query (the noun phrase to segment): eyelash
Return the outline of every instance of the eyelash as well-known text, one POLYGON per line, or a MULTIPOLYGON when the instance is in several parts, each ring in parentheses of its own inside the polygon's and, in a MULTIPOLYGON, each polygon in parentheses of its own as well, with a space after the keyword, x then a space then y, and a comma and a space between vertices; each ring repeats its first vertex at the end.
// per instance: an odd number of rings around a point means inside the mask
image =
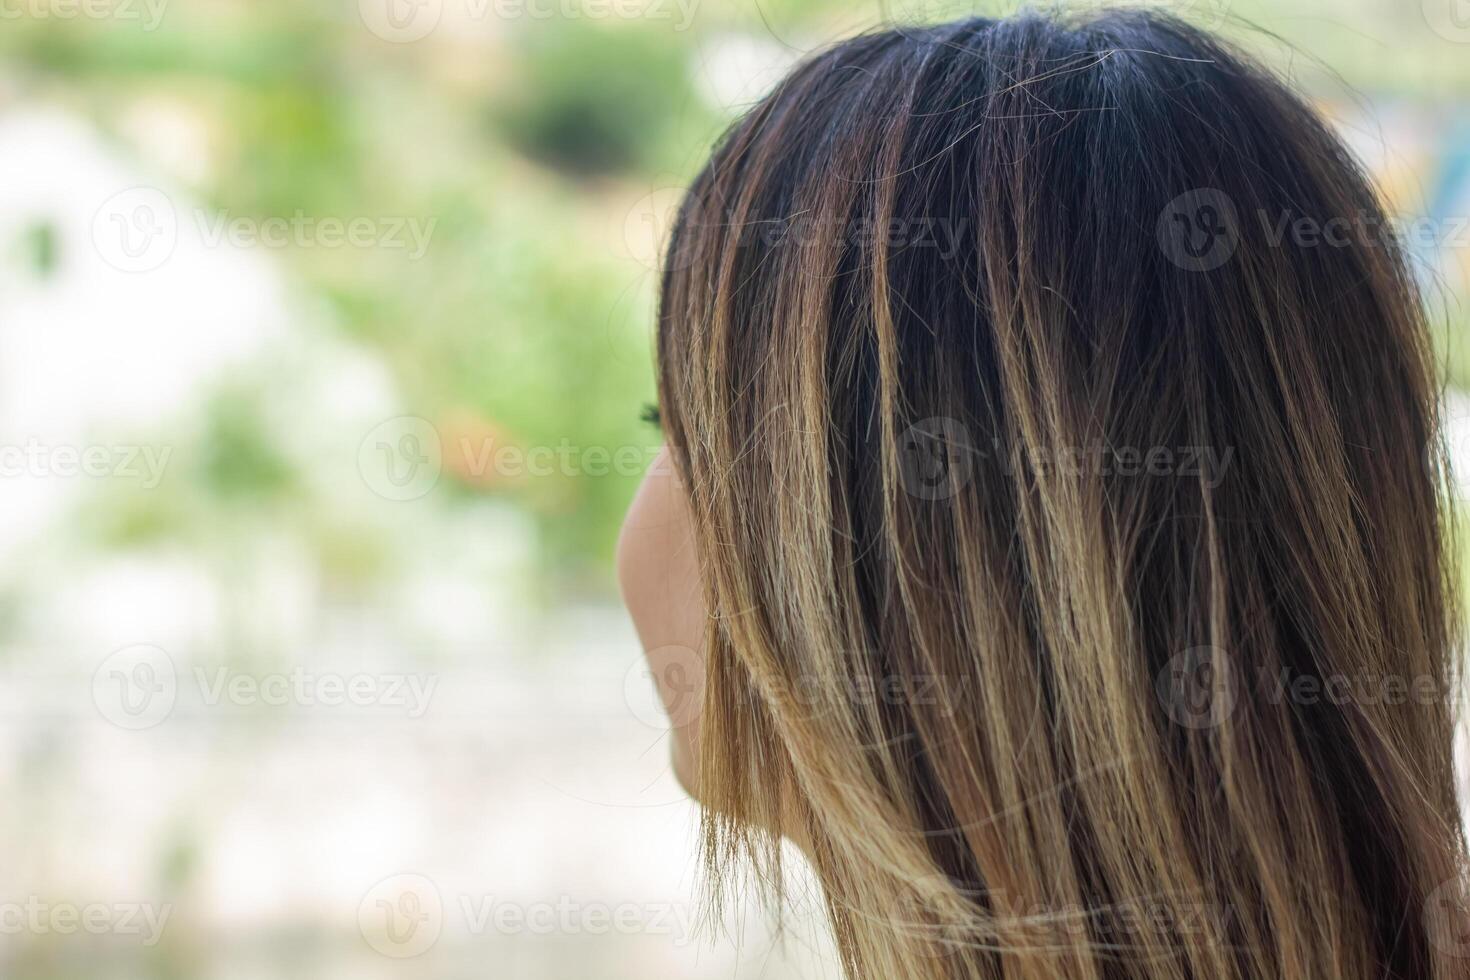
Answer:
POLYGON ((641 421, 652 425, 661 428, 661 416, 659 408, 656 404, 648 403, 643 406, 639 414, 641 421))

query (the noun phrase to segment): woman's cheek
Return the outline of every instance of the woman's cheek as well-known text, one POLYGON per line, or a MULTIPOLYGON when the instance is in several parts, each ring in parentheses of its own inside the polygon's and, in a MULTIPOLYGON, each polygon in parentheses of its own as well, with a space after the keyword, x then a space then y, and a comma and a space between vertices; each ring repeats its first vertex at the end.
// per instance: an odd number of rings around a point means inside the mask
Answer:
POLYGON ((707 617, 688 506, 665 452, 661 452, 644 478, 625 519, 617 549, 617 573, 623 595, 668 718, 672 767, 681 785, 696 799, 699 719, 704 703, 704 671, 703 652, 707 617))

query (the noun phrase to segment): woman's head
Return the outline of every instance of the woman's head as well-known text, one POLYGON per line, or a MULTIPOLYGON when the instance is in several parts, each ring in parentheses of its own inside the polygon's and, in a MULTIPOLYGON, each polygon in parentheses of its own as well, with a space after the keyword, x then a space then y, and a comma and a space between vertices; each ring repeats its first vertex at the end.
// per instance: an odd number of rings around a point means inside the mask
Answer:
POLYGON ((707 808, 706 853, 715 872, 742 856, 776 877, 773 829, 801 841, 822 883, 848 970, 861 977, 1446 977, 1466 972, 1438 903, 1458 879, 1463 855, 1451 758, 1453 663, 1433 370, 1416 292, 1369 184, 1322 121, 1266 71, 1174 19, 1113 11, 1072 22, 1034 15, 872 33, 812 57, 732 128, 690 190, 669 249, 658 331, 659 405, 673 466, 642 494, 624 541, 623 581, 646 643, 698 648, 705 682, 693 754, 679 766, 707 808), (683 563, 657 587, 646 576, 666 560, 683 563))

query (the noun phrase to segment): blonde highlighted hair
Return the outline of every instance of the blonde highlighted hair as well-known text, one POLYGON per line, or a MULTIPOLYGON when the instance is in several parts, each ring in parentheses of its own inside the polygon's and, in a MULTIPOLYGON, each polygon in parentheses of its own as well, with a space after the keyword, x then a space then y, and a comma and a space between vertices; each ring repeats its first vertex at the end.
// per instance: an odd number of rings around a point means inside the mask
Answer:
POLYGON ((658 339, 661 417, 691 505, 711 616, 698 773, 708 864, 718 879, 744 861, 779 879, 778 833, 800 840, 820 879, 847 972, 876 980, 963 978, 1444 978, 1470 976, 1456 932, 1464 852, 1451 748, 1457 672, 1434 373, 1417 291, 1369 184, 1325 124, 1272 75, 1214 39, 1169 17, 1134 10, 1069 21, 1038 15, 871 33, 810 58, 732 128, 690 190, 667 257, 658 339))

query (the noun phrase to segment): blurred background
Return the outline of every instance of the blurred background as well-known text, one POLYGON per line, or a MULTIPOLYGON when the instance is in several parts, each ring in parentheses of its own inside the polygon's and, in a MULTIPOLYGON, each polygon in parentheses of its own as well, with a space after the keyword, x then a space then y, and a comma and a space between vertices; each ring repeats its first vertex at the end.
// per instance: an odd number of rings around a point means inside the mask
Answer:
MULTIPOLYGON (((652 398, 651 324, 658 252, 671 207, 721 130, 803 54, 836 37, 891 22, 1013 12, 1014 3, 881 0, 0 0, 0 550, 0 972, 6 978, 773 978, 838 976, 807 891, 781 931, 753 907, 701 922, 693 843, 696 815, 667 770, 667 728, 616 595, 610 560, 622 512, 660 440, 639 412, 652 398)), ((1470 2, 1455 0, 1157 0, 1152 3, 1237 37, 1314 97, 1378 180, 1409 234, 1445 363, 1453 449, 1470 448, 1460 387, 1470 383, 1465 300, 1470 260, 1470 2)))

